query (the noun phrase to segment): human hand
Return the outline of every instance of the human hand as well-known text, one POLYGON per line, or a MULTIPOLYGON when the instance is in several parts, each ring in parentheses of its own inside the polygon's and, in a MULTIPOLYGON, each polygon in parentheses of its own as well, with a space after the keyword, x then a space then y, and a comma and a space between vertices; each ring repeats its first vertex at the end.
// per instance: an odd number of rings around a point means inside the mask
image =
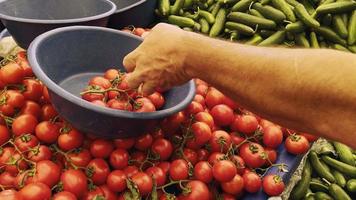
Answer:
POLYGON ((144 42, 136 49, 125 57, 123 63, 128 72, 132 72, 127 79, 130 88, 138 88, 142 83, 142 90, 143 94, 150 94, 154 92, 156 88, 168 89, 174 86, 180 85, 188 81, 192 78, 188 72, 186 64, 188 53, 185 47, 186 39, 190 34, 177 27, 162 23, 155 26, 145 38, 144 42))

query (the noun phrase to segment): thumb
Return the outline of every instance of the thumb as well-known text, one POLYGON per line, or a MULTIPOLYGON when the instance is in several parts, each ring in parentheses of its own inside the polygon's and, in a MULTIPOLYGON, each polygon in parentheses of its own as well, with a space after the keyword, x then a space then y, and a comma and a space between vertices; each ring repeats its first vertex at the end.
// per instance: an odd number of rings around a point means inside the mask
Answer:
POLYGON ((123 60, 123 64, 127 71, 127 72, 131 72, 134 71, 135 67, 136 67, 137 55, 136 51, 134 51, 125 56, 123 60))

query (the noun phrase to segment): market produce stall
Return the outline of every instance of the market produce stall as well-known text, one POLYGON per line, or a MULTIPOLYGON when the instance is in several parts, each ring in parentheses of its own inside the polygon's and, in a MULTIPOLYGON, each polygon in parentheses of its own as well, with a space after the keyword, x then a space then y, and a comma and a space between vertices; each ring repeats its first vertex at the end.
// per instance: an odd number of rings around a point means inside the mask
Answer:
POLYGON ((150 31, 151 26, 159 22, 167 22, 178 26, 185 30, 251 45, 314 48, 327 48, 356 53, 356 1, 310 0, 258 0, 160 0, 158 1, 116 2, 118 9, 107 22, 110 27, 122 30, 122 32, 102 28, 70 27, 53 30, 43 34, 34 41, 28 52, 18 46, 21 35, 12 35, 6 29, 0 33, 0 169, 0 199, 34 200, 53 199, 115 200, 120 199, 183 199, 187 200, 202 199, 267 199, 271 197, 282 199, 356 199, 356 152, 341 143, 319 139, 312 135, 284 128, 250 112, 204 81, 197 79, 181 87, 166 91, 159 88, 151 95, 145 96, 136 89, 128 88, 126 80, 128 75, 121 64, 122 57, 135 48, 150 31), (134 117, 146 121, 155 121, 150 126, 133 124, 134 117), (119 121, 107 122, 119 117, 119 121), (68 45, 61 48, 60 44, 68 45))

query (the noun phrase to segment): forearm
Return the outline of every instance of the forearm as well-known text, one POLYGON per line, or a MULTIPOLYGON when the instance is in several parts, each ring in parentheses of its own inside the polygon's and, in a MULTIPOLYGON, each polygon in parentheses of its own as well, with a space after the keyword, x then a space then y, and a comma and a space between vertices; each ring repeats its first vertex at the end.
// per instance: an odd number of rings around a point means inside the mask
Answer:
POLYGON ((356 138, 356 55, 328 50, 321 50, 265 48, 241 45, 217 40, 213 41, 205 37, 195 35, 188 38, 195 38, 186 40, 190 48, 187 60, 188 72, 195 77, 203 79, 229 95, 243 106, 256 113, 281 125, 301 131, 314 133, 326 137, 343 141, 356 147, 351 140, 346 138, 356 138))

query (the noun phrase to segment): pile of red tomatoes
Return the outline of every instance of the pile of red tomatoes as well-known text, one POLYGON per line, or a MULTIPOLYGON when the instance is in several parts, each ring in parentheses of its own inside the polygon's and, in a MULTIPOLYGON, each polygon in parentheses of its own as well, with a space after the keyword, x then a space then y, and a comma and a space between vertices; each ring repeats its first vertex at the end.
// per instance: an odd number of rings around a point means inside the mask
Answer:
MULTIPOLYGON (((308 150, 310 142, 316 138, 306 134, 297 134, 261 118, 241 108, 237 104, 217 90, 201 80, 196 80, 197 92, 193 102, 184 110, 163 120, 154 132, 145 133, 137 138, 107 140, 93 137, 77 130, 59 116, 51 104, 46 87, 35 78, 27 61, 25 52, 20 52, 16 58, 2 60, 0 74, 0 200, 79 200, 156 199, 204 200, 217 199, 239 199, 245 192, 253 193, 262 190, 269 195, 278 195, 284 190, 284 183, 278 174, 263 176, 273 167, 283 168, 283 164, 275 164, 278 154, 276 148, 284 142, 288 151, 294 154, 302 154, 308 150)), ((102 85, 92 80, 93 87, 102 85)), ((159 108, 155 102, 151 100, 155 108, 159 108)))

